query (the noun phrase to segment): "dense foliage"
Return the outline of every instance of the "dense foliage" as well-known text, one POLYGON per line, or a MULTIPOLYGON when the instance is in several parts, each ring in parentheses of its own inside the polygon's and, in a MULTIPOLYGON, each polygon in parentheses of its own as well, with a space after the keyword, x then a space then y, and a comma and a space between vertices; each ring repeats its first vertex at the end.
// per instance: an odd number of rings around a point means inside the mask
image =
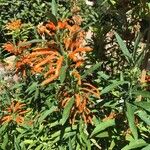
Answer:
POLYGON ((150 98, 150 44, 150 1, 135 0, 131 1, 127 0, 97 0, 93 6, 87 6, 84 0, 70 0, 66 1, 52 0, 32 0, 28 1, 18 0, 0 0, 1 11, 0 20, 0 121, 0 149, 4 150, 8 149, 23 150, 29 149, 38 150, 95 150, 99 149, 104 150, 128 150, 132 149, 141 150, 150 150, 150 144, 149 139, 150 135, 150 98))

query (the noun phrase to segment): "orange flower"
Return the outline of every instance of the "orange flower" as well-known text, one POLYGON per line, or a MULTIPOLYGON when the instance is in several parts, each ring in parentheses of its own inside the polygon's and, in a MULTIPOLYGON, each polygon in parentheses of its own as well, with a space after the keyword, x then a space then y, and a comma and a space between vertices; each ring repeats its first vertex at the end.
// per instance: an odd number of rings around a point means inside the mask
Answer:
POLYGON ((74 124, 77 116, 82 118, 83 119, 85 123, 92 123, 92 119, 93 115, 88 107, 91 103, 91 101, 89 99, 90 96, 93 95, 97 98, 101 97, 100 96, 100 94, 97 88, 92 85, 88 83, 81 83, 80 74, 79 76, 78 72, 73 72, 74 76, 77 78, 79 83, 78 82, 79 87, 79 91, 74 93, 75 92, 67 92, 67 91, 64 86, 60 91, 58 95, 58 98, 60 102, 60 105, 63 109, 71 99, 73 96, 75 100, 75 101, 71 109, 70 113, 70 117, 69 122, 72 124, 74 124))
POLYGON ((61 29, 65 29, 67 24, 67 22, 58 21, 58 28, 61 29))
POLYGON ((56 25, 55 27, 54 23, 50 22, 46 24, 46 28, 51 30, 54 31, 56 30, 56 25))
POLYGON ((77 116, 79 116, 83 119, 85 123, 92 123, 92 118, 93 116, 90 110, 87 108, 89 104, 89 101, 86 95, 82 93, 78 94, 80 93, 76 93, 74 97, 75 97, 75 105, 73 105, 73 106, 70 113, 70 120, 69 120, 71 124, 74 124, 76 117, 77 116))
POLYGON ((45 76, 47 76, 49 74, 50 76, 51 77, 43 81, 41 85, 42 85, 42 86, 47 84, 58 78, 60 71, 63 61, 64 58, 63 57, 62 55, 57 61, 56 64, 56 70, 55 68, 53 72, 51 72, 51 69, 50 72, 48 72, 48 74, 46 72, 45 76), (54 74, 51 73, 53 73, 54 71, 54 74))
POLYGON ((0 119, 1 124, 2 123, 6 123, 6 122, 8 123, 12 121, 17 122, 15 123, 20 124, 24 123, 24 115, 29 111, 27 110, 23 110, 23 107, 26 105, 18 101, 13 101, 10 106, 6 108, 6 112, 7 114, 0 119))
POLYGON ((13 20, 10 22, 6 24, 6 29, 11 30, 16 30, 21 28, 22 24, 20 19, 16 20, 13 20))
POLYGON ((117 115, 113 112, 112 112, 108 115, 110 116, 104 116, 106 117, 102 120, 105 121, 106 121, 110 119, 114 119, 116 116, 117 115))
POLYGON ((40 24, 37 26, 37 29, 38 33, 44 35, 42 34, 47 33, 49 36, 50 34, 50 32, 44 25, 40 24))
POLYGON ((11 53, 15 53, 13 52, 17 49, 16 48, 11 42, 6 42, 8 43, 5 43, 2 47, 7 51, 11 53))
POLYGON ((80 85, 81 85, 81 76, 80 75, 77 71, 73 71, 72 73, 73 77, 74 75, 78 80, 77 84, 80 85))
POLYGON ((96 97, 99 98, 100 96, 99 90, 94 86, 88 83, 83 83, 82 86, 81 90, 85 93, 87 94, 91 94, 96 97))
POLYGON ((19 41, 19 43, 15 46, 13 43, 9 42, 5 43, 2 47, 7 51, 16 55, 20 54, 26 49, 30 47, 29 43, 28 45, 25 45, 25 41, 19 41))

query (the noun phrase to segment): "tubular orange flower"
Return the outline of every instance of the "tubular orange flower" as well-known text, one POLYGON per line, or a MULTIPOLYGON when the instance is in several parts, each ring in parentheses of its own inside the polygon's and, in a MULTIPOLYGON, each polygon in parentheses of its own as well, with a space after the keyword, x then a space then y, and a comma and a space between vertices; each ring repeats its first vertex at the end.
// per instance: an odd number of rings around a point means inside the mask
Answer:
POLYGON ((40 23, 37 27, 37 30, 39 34, 43 35, 45 33, 49 35, 50 35, 50 31, 46 28, 47 27, 41 24, 40 23))
POLYGON ((85 62, 83 60, 79 60, 81 61, 76 62, 75 68, 77 68, 81 66, 83 66, 81 65, 85 62))
POLYGON ((51 77, 43 81, 41 85, 42 85, 42 86, 47 84, 51 82, 57 78, 58 78, 59 74, 63 61, 63 60, 64 59, 62 55, 57 61, 56 64, 57 65, 55 71, 54 75, 51 75, 51 77))
POLYGON ((7 51, 16 55, 20 54, 26 49, 30 47, 30 44, 26 44, 26 42, 24 41, 19 41, 19 43, 15 46, 13 43, 9 42, 5 43, 2 47, 7 51))
POLYGON ((16 20, 13 20, 10 22, 6 24, 6 29, 11 30, 16 30, 21 28, 22 24, 20 19, 16 20))
POLYGON ((99 98, 100 96, 99 90, 95 87, 92 85, 88 83, 83 83, 83 86, 87 86, 85 88, 83 87, 80 89, 85 92, 89 92, 89 93, 94 95, 95 97, 99 98))
POLYGON ((18 101, 12 101, 11 105, 8 107, 6 109, 7 114, 0 119, 0 122, 3 123, 13 121, 17 123, 17 124, 21 124, 24 123, 24 115, 29 111, 27 110, 23 110, 23 107, 26 105, 18 101))
POLYGON ((108 117, 107 115, 103 120, 104 121, 108 121, 106 120, 112 119, 116 117, 116 113, 115 112, 111 112, 108 117))
POLYGON ((80 52, 81 53, 88 52, 92 50, 90 47, 84 47, 82 48, 78 48, 69 54, 69 58, 73 60, 75 63, 78 59, 79 60, 77 56, 75 55, 80 52))
POLYGON ((75 103, 77 108, 79 106, 81 102, 81 98, 79 94, 75 94, 75 103))
POLYGON ((66 50, 68 50, 70 46, 72 41, 70 37, 68 37, 64 39, 64 42, 66 50))
POLYGON ((78 80, 77 84, 80 85, 81 85, 81 76, 80 75, 77 71, 73 71, 72 73, 73 77, 74 75, 78 80))
POLYGON ((67 88, 66 90, 64 86, 60 91, 58 95, 58 98, 60 102, 60 106, 64 108, 69 101, 70 101, 73 96, 75 100, 70 112, 70 117, 69 122, 72 124, 74 124, 75 121, 77 116, 82 118, 83 119, 85 123, 92 123, 92 119, 93 115, 88 107, 90 106, 92 102, 89 100, 90 96, 90 95, 94 95, 97 98, 101 97, 100 96, 100 94, 97 88, 89 83, 83 83, 80 80, 80 76, 78 72, 76 71, 73 72, 74 76, 82 83, 79 85, 79 91, 77 92, 67 92, 67 88))
POLYGON ((6 42, 8 43, 5 43, 2 47, 7 51, 11 53, 14 53, 16 48, 11 42, 6 42))
POLYGON ((67 22, 58 21, 58 28, 61 29, 65 29, 67 24, 67 22))
POLYGON ((54 23, 50 22, 46 24, 46 28, 51 29, 49 30, 55 31, 56 29, 56 25, 55 27, 54 23))

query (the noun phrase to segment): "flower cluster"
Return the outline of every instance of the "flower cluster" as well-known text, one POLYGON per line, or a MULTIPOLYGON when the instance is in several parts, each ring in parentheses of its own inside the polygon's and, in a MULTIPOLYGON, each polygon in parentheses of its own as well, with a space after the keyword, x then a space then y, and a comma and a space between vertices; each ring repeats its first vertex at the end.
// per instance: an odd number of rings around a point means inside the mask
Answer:
POLYGON ((6 111, 6 115, 3 116, 0 120, 0 121, 3 125, 3 123, 8 123, 12 121, 16 122, 17 124, 21 124, 25 122, 24 118, 25 114, 29 111, 28 110, 24 110, 23 107, 26 105, 18 101, 12 101, 10 105, 10 106, 7 107, 5 113, 6 111))
POLYGON ((12 21, 6 24, 6 29, 14 31, 21 28, 22 24, 20 19, 18 20, 10 20, 12 21))
POLYGON ((81 78, 78 72, 73 73, 73 74, 77 79, 78 90, 74 91, 70 91, 66 89, 63 87, 60 92, 58 97, 60 102, 60 107, 63 108, 61 107, 65 108, 67 104, 68 104, 72 97, 74 97, 75 100, 70 112, 70 123, 73 124, 75 123, 75 120, 76 118, 81 116, 85 123, 92 123, 92 119, 93 115, 89 108, 88 108, 92 102, 90 100, 90 96, 95 96, 93 97, 99 98, 100 96, 99 90, 96 87, 89 83, 83 82, 82 83, 81 78))
MULTIPOLYGON (((61 71, 62 66, 67 66, 66 69, 67 73, 73 72, 70 74, 77 79, 77 83, 75 82, 77 89, 74 89, 74 91, 70 92, 64 88, 59 94, 60 107, 64 108, 73 96, 75 101, 71 109, 70 116, 70 123, 74 124, 77 116, 81 116, 85 123, 92 123, 92 113, 88 107, 91 105, 90 96, 94 96, 97 98, 101 97, 97 88, 91 84, 84 81, 83 83, 81 80, 81 76, 77 70, 82 67, 85 60, 86 53, 92 50, 90 47, 85 45, 85 31, 77 24, 70 24, 69 20, 64 21, 58 21, 56 25, 53 22, 49 21, 45 23, 38 25, 37 30, 40 36, 44 40, 44 44, 42 43, 37 45, 28 44, 31 42, 21 41, 15 45, 9 42, 3 45, 3 48, 9 52, 16 55, 18 58, 16 62, 16 72, 21 73, 26 78, 28 70, 33 75, 38 73, 42 74, 44 79, 41 84, 43 86, 48 84, 54 81, 59 78, 61 71)), ((6 116, 7 120, 11 120, 11 117, 7 118, 6 116)), ((69 81, 67 76, 65 81, 69 81)), ((2 119, 5 120, 5 118, 2 119)))

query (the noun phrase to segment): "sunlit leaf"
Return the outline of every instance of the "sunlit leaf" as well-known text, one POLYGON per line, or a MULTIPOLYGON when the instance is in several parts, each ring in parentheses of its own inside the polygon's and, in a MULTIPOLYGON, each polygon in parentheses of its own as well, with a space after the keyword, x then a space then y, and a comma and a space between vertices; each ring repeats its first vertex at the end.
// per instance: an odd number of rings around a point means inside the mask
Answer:
POLYGON ((150 106, 150 102, 142 101, 140 102, 134 102, 135 105, 140 107, 144 109, 149 112, 150 112, 150 108, 149 110, 150 106))
POLYGON ((49 110, 44 111, 41 115, 41 116, 38 121, 41 123, 46 117, 55 111, 57 107, 56 106, 52 106, 49 110))
POLYGON ((63 112, 62 119, 60 121, 61 124, 64 125, 68 118, 70 114, 70 111, 73 105, 74 101, 74 97, 73 96, 65 107, 63 112))
POLYGON ((117 81, 113 83, 104 88, 101 92, 101 94, 104 94, 109 92, 116 88, 120 85, 127 84, 129 82, 125 81, 117 81))
POLYGON ((51 4, 52 10, 52 14, 55 16, 57 16, 57 4, 55 0, 52 0, 52 6, 51 4))
POLYGON ((115 120, 113 119, 112 119, 105 121, 100 123, 100 124, 96 126, 91 134, 91 138, 92 137, 102 131, 109 127, 116 125, 115 124, 115 120))
POLYGON ((66 66, 62 66, 60 72, 60 82, 63 83, 66 77, 66 68, 67 70, 66 66))
POLYGON ((150 125, 150 119, 148 115, 145 111, 138 111, 137 115, 148 125, 150 125))
POLYGON ((92 66, 87 70, 85 72, 82 76, 82 78, 84 78, 89 75, 93 73, 95 71, 100 67, 101 63, 96 63, 98 64, 95 64, 92 66))
POLYGON ((149 145, 141 149, 142 150, 150 150, 150 143, 149 145))
POLYGON ((126 46, 126 45, 118 34, 118 33, 115 32, 115 35, 118 43, 127 61, 130 62, 132 60, 132 56, 126 46))
POLYGON ((137 128, 135 124, 135 122, 134 111, 131 104, 127 102, 126 103, 127 110, 126 115, 128 119, 129 126, 133 135, 135 139, 138 139, 138 135, 137 128))
POLYGON ((130 145, 126 145, 123 149, 122 147, 122 150, 131 150, 136 148, 140 148, 147 145, 147 144, 143 139, 140 139, 132 141, 128 144, 130 145))

